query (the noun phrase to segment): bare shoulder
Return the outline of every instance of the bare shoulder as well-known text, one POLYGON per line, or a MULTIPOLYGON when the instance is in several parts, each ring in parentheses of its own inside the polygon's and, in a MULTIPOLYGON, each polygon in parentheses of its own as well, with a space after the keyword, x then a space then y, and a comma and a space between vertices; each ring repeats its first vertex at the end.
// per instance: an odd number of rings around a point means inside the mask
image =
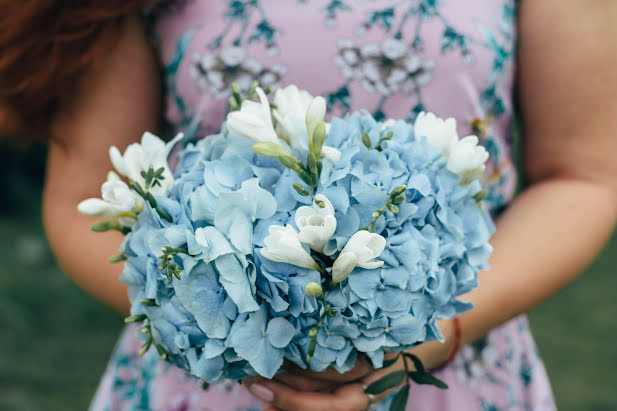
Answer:
POLYGON ((555 175, 605 182, 617 181, 617 167, 614 156, 617 151, 617 79, 614 68, 617 64, 617 3, 613 0, 557 0, 535 1, 530 0, 521 2, 519 26, 520 39, 519 58, 519 84, 525 135, 525 160, 527 174, 531 180, 538 180, 555 175))
POLYGON ((86 194, 95 194, 110 167, 108 149, 112 144, 121 147, 139 139, 144 130, 156 131, 159 115, 160 91, 156 56, 148 41, 143 23, 138 17, 128 17, 114 49, 92 70, 79 80, 78 91, 60 111, 52 126, 53 141, 49 148, 46 193, 53 196, 59 193, 81 199, 86 194), (64 182, 68 177, 72 183, 69 188, 64 182))

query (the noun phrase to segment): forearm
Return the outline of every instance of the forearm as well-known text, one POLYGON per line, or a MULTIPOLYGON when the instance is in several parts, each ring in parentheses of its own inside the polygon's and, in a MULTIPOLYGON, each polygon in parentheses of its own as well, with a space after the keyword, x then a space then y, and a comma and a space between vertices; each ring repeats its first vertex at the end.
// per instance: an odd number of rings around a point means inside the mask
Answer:
POLYGON ((44 203, 44 220, 49 241, 58 263, 65 273, 75 281, 78 285, 96 298, 122 313, 129 313, 129 302, 126 287, 118 278, 122 270, 123 263, 111 264, 106 260, 111 256, 119 253, 119 248, 123 237, 120 233, 114 232, 101 234, 92 232, 89 227, 95 219, 79 214, 75 206, 71 208, 71 204, 54 204, 44 203))
POLYGON ((471 342, 507 320, 527 311, 553 294, 573 280, 591 261, 600 250, 610 235, 617 216, 617 207, 614 190, 597 183, 571 179, 552 178, 532 185, 519 196, 499 219, 496 232, 491 242, 494 247, 490 270, 480 273, 479 287, 463 298, 474 302, 475 308, 461 316, 462 336, 463 344, 471 342))

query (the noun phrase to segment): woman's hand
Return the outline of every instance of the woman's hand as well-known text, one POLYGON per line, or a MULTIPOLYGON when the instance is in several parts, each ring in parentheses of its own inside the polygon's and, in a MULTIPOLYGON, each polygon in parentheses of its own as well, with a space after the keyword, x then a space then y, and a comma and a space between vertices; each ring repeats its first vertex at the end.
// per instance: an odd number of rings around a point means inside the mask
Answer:
MULTIPOLYGON (((345 411, 366 410, 371 403, 375 403, 385 398, 401 386, 394 388, 373 397, 372 401, 364 391, 365 387, 391 373, 400 370, 405 370, 402 356, 391 366, 384 369, 374 370, 363 355, 354 368, 347 373, 341 374, 332 369, 322 373, 293 368, 287 373, 279 374, 272 380, 260 378, 246 379, 243 383, 252 394, 264 401, 264 411, 290 410, 307 411, 327 410, 334 411, 345 411)), ((446 337, 445 343, 436 342, 425 343, 409 351, 420 358, 427 369, 437 368, 445 362, 453 349, 454 341, 454 328, 451 320, 440 321, 440 326, 446 337)), ((414 370, 413 364, 409 360, 406 368, 410 371, 414 370)), ((398 354, 391 354, 386 358, 393 358, 398 354)))
MULTIPOLYGON (((347 379, 347 382, 336 381, 319 378, 310 378, 293 374, 282 374, 277 376, 271 381, 263 378, 246 380, 243 382, 249 391, 264 402, 264 411, 355 411, 366 410, 372 403, 370 398, 364 391, 364 387, 392 372, 404 369, 402 356, 396 363, 387 369, 373 370, 360 378, 351 380, 352 376, 330 372, 326 373, 328 378, 336 378, 347 379)), ((372 402, 377 402, 391 394, 394 388, 374 397, 372 402)))

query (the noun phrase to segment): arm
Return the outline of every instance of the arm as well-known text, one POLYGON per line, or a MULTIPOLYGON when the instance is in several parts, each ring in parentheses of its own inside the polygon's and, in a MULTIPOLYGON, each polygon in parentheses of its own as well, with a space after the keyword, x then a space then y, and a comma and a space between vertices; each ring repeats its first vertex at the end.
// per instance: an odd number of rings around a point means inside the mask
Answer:
MULTIPOLYGON (((466 297, 477 307, 461 316, 462 344, 471 342, 495 327, 540 303, 574 279, 597 254, 610 234, 617 218, 617 81, 614 68, 617 64, 617 3, 610 1, 594 1, 576 0, 565 3, 555 0, 540 2, 522 2, 520 18, 519 83, 524 122, 525 148, 525 172, 530 185, 511 205, 497 223, 497 230, 492 242, 495 250, 491 258, 491 269, 480 274, 480 286, 466 297)), ((260 380, 259 384, 273 392, 273 404, 279 409, 309 410, 330 409, 353 410, 366 408, 367 400, 358 383, 347 385, 331 394, 301 393, 276 382, 260 380)), ((447 338, 446 344, 434 343, 423 344, 414 350, 429 368, 439 366, 451 348, 451 338, 447 338)), ((364 383, 372 382, 394 368, 364 376, 364 383)))
POLYGON ((148 45, 141 22, 137 17, 129 17, 126 22, 118 44, 98 67, 85 75, 81 82, 78 93, 60 112, 52 125, 53 139, 49 146, 46 178, 43 201, 44 222, 50 243, 60 265, 78 284, 97 298, 118 310, 126 312, 129 306, 125 286, 117 280, 123 264, 110 265, 107 261, 108 257, 117 253, 122 240, 120 233, 102 235, 90 232, 89 227, 95 220, 76 211, 77 203, 86 198, 100 196, 100 187, 111 167, 107 152, 109 146, 115 145, 122 148, 134 141, 146 130, 157 130, 160 99, 158 75, 154 54, 148 45))

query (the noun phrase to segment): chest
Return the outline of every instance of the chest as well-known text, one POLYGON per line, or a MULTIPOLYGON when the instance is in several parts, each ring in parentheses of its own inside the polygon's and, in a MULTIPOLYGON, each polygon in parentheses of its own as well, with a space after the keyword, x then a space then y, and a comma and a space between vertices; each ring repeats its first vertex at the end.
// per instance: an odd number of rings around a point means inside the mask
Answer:
POLYGON ((471 115, 496 117, 507 111, 513 68, 512 60, 514 56, 516 0, 186 0, 174 11, 159 18, 157 26, 170 96, 175 98, 170 107, 170 114, 177 122, 207 110, 214 125, 221 122, 233 81, 245 90, 255 78, 264 86, 295 83, 313 93, 327 96, 331 113, 340 115, 352 110, 367 109, 377 116, 413 119, 418 112, 425 109, 457 116, 463 108, 471 115))

